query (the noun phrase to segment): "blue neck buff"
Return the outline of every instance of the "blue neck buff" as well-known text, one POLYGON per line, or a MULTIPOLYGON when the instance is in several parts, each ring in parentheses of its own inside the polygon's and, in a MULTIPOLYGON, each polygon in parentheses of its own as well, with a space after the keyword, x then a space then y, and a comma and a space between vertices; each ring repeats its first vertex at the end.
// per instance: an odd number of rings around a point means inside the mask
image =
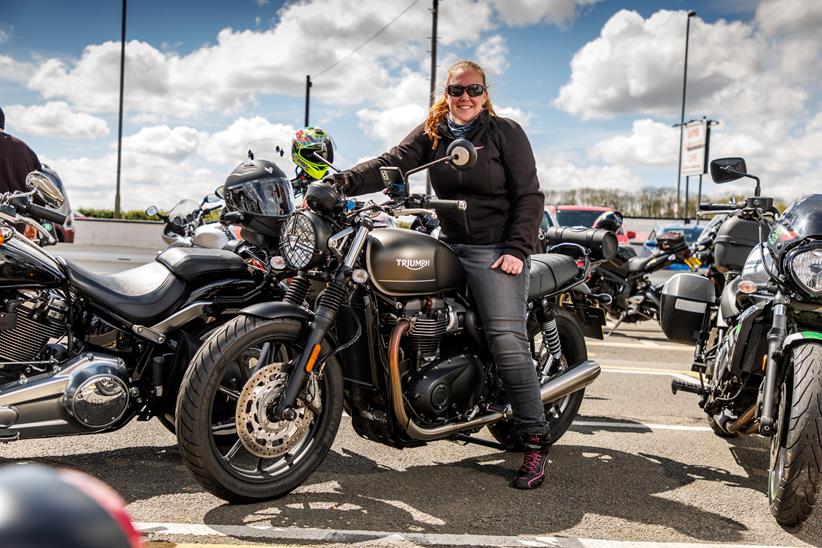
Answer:
POLYGON ((447 118, 447 123, 449 130, 454 136, 457 139, 465 138, 465 137, 475 126, 479 116, 475 117, 473 120, 466 124, 460 125, 455 122, 450 115, 447 118))

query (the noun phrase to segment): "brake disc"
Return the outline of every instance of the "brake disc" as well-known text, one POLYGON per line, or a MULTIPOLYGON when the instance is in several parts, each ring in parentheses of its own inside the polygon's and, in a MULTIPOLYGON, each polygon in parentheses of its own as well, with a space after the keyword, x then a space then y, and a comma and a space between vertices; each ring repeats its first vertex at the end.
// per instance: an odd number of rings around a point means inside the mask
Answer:
MULTIPOLYGON (((235 416, 236 429, 242 444, 253 455, 265 458, 275 458, 284 455, 304 437, 315 415, 314 411, 317 407, 307 407, 304 401, 298 400, 296 408, 297 416, 294 420, 271 421, 267 414, 267 409, 278 400, 285 388, 287 377, 285 370, 286 363, 273 363, 262 368, 247 381, 241 393, 237 406, 235 416)), ((320 400, 316 397, 318 388, 316 381, 310 381, 307 400, 320 400)))

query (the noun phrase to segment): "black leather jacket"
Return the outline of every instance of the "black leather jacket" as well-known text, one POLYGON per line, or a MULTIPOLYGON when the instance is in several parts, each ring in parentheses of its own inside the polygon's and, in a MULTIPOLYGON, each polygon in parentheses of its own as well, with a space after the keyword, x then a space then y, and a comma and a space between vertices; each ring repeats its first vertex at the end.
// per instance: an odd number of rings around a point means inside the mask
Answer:
MULTIPOLYGON (((441 224, 442 240, 449 242, 467 244, 501 244, 505 253, 524 259, 533 252, 544 209, 544 195, 540 192, 533 153, 527 137, 521 127, 514 121, 490 115, 483 110, 474 128, 466 136, 477 148, 478 161, 472 169, 460 173, 443 163, 432 167, 430 173, 433 188, 439 198, 464 200, 468 203, 466 227, 460 214, 450 211, 437 214, 441 224)), ((432 141, 425 135, 422 124, 413 130, 399 145, 377 158, 361 163, 349 170, 348 194, 355 195, 378 191, 384 188, 379 173, 380 166, 395 166, 406 171, 442 157, 454 137, 444 122, 438 129, 440 139, 436 149, 432 149, 432 141)))

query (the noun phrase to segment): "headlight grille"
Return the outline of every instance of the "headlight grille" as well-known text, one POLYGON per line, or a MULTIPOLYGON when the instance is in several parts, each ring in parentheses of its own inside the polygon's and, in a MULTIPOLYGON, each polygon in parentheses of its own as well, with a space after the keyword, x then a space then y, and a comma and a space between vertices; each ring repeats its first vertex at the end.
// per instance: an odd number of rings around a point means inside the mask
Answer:
POLYGON ((310 218, 300 213, 296 213, 291 215, 283 225, 280 241, 280 250, 284 259, 289 266, 296 269, 303 269, 308 267, 317 250, 316 241, 316 230, 310 218))

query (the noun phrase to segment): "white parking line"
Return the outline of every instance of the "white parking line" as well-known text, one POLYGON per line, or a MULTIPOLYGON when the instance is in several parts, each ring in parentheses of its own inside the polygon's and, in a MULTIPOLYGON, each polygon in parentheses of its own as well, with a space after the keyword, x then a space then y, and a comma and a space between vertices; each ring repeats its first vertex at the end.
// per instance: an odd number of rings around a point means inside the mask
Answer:
MULTIPOLYGON (((367 542, 374 543, 396 544, 403 541, 428 546, 446 545, 451 546, 482 546, 576 548, 604 548, 608 547, 631 548, 692 548, 707 547, 714 548, 717 544, 687 543, 641 542, 528 535, 524 536, 483 535, 467 534, 443 534, 307 528, 262 526, 224 525, 136 522, 135 526, 140 533, 156 535, 169 535, 191 537, 228 537, 241 538, 245 541, 252 539, 271 542, 279 540, 294 541, 331 542, 343 544, 351 544, 367 542)), ((760 545, 734 545, 744 548, 767 548, 760 545)))
POLYGON ((710 427, 679 425, 656 424, 632 422, 589 421, 573 421, 571 428, 577 427, 590 428, 611 428, 643 430, 687 431, 692 432, 713 432, 710 427))
POLYGON ((693 347, 686 345, 662 344, 647 340, 643 340, 636 342, 620 342, 605 340, 603 341, 586 339, 587 346, 600 347, 625 348, 643 349, 670 350, 687 351, 693 354, 693 347))

